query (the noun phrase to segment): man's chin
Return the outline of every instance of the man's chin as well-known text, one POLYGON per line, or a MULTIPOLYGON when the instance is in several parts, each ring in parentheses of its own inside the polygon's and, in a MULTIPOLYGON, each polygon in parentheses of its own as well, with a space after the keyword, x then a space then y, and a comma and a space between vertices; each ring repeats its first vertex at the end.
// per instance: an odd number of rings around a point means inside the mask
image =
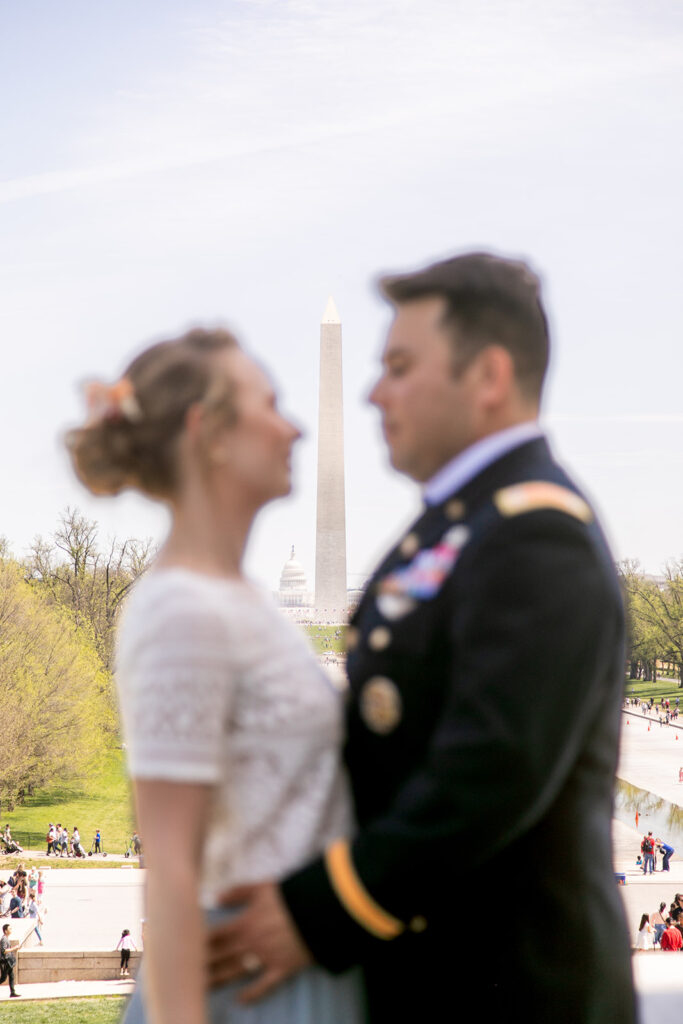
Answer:
POLYGON ((416 473, 413 465, 411 461, 405 457, 401 457, 400 453, 398 453, 389 449, 388 452, 390 464, 394 470, 416 482, 421 482, 421 478, 416 473))

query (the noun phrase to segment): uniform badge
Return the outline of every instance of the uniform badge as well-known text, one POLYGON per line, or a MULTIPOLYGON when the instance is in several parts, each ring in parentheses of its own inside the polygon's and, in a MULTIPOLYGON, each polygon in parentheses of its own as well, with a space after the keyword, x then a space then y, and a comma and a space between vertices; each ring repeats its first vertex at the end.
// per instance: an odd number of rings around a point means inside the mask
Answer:
POLYGON ((591 508, 580 496, 567 488, 549 481, 528 481, 509 486, 496 492, 493 497, 494 504, 503 517, 512 517, 532 511, 553 509, 561 511, 587 524, 594 518, 591 508))
POLYGON ((428 600, 437 594, 453 567, 462 549, 468 541, 470 534, 468 527, 460 524, 451 527, 434 547, 420 550, 409 564, 397 569, 377 584, 377 605, 380 612, 386 619, 398 619, 414 609, 420 600, 428 600))
POLYGON ((367 727, 372 731, 381 735, 385 735, 393 731, 401 720, 403 712, 403 702, 397 686, 392 680, 386 677, 376 676, 367 681, 360 692, 360 714, 367 727))
POLYGON ((386 592, 381 592, 381 584, 376 601, 378 609, 383 617, 391 621, 401 618, 413 611, 417 605, 417 601, 410 596, 398 593, 386 592))

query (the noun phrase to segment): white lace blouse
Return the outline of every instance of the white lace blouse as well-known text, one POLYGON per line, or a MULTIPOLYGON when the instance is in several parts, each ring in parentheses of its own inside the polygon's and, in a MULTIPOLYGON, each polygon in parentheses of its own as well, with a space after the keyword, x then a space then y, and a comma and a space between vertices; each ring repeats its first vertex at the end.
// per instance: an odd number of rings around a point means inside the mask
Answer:
POLYGON ((341 696, 315 660, 303 635, 281 615, 268 596, 246 581, 213 578, 176 568, 152 571, 137 584, 127 602, 118 637, 117 678, 131 776, 139 778, 206 784, 214 787, 202 872, 202 905, 211 907, 218 892, 231 886, 281 876, 309 861, 336 837, 349 835, 351 824, 350 800, 340 755, 342 736, 341 696))

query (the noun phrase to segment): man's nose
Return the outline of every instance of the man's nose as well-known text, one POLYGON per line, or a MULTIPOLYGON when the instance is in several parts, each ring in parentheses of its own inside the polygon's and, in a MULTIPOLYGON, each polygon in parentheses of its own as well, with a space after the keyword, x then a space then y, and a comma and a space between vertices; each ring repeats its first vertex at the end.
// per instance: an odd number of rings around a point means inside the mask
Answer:
POLYGON ((368 394, 368 403, 378 406, 382 406, 384 391, 383 385, 384 381, 384 377, 380 376, 368 394))

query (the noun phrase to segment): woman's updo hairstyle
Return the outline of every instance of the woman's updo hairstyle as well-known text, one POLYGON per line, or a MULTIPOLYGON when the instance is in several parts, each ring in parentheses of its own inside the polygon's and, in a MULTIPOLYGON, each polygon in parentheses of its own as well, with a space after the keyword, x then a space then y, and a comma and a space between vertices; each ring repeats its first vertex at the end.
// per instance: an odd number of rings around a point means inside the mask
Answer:
POLYGON ((232 382, 226 374, 215 372, 215 357, 228 350, 240 348, 236 340, 227 330, 194 329, 176 339, 160 342, 145 350, 129 365, 120 381, 109 386, 95 382, 88 387, 89 418, 85 425, 67 432, 66 441, 77 476, 93 494, 114 495, 129 487, 153 497, 166 499, 174 493, 177 483, 176 447, 190 406, 199 402, 216 414, 217 425, 229 425, 236 417, 232 382))

